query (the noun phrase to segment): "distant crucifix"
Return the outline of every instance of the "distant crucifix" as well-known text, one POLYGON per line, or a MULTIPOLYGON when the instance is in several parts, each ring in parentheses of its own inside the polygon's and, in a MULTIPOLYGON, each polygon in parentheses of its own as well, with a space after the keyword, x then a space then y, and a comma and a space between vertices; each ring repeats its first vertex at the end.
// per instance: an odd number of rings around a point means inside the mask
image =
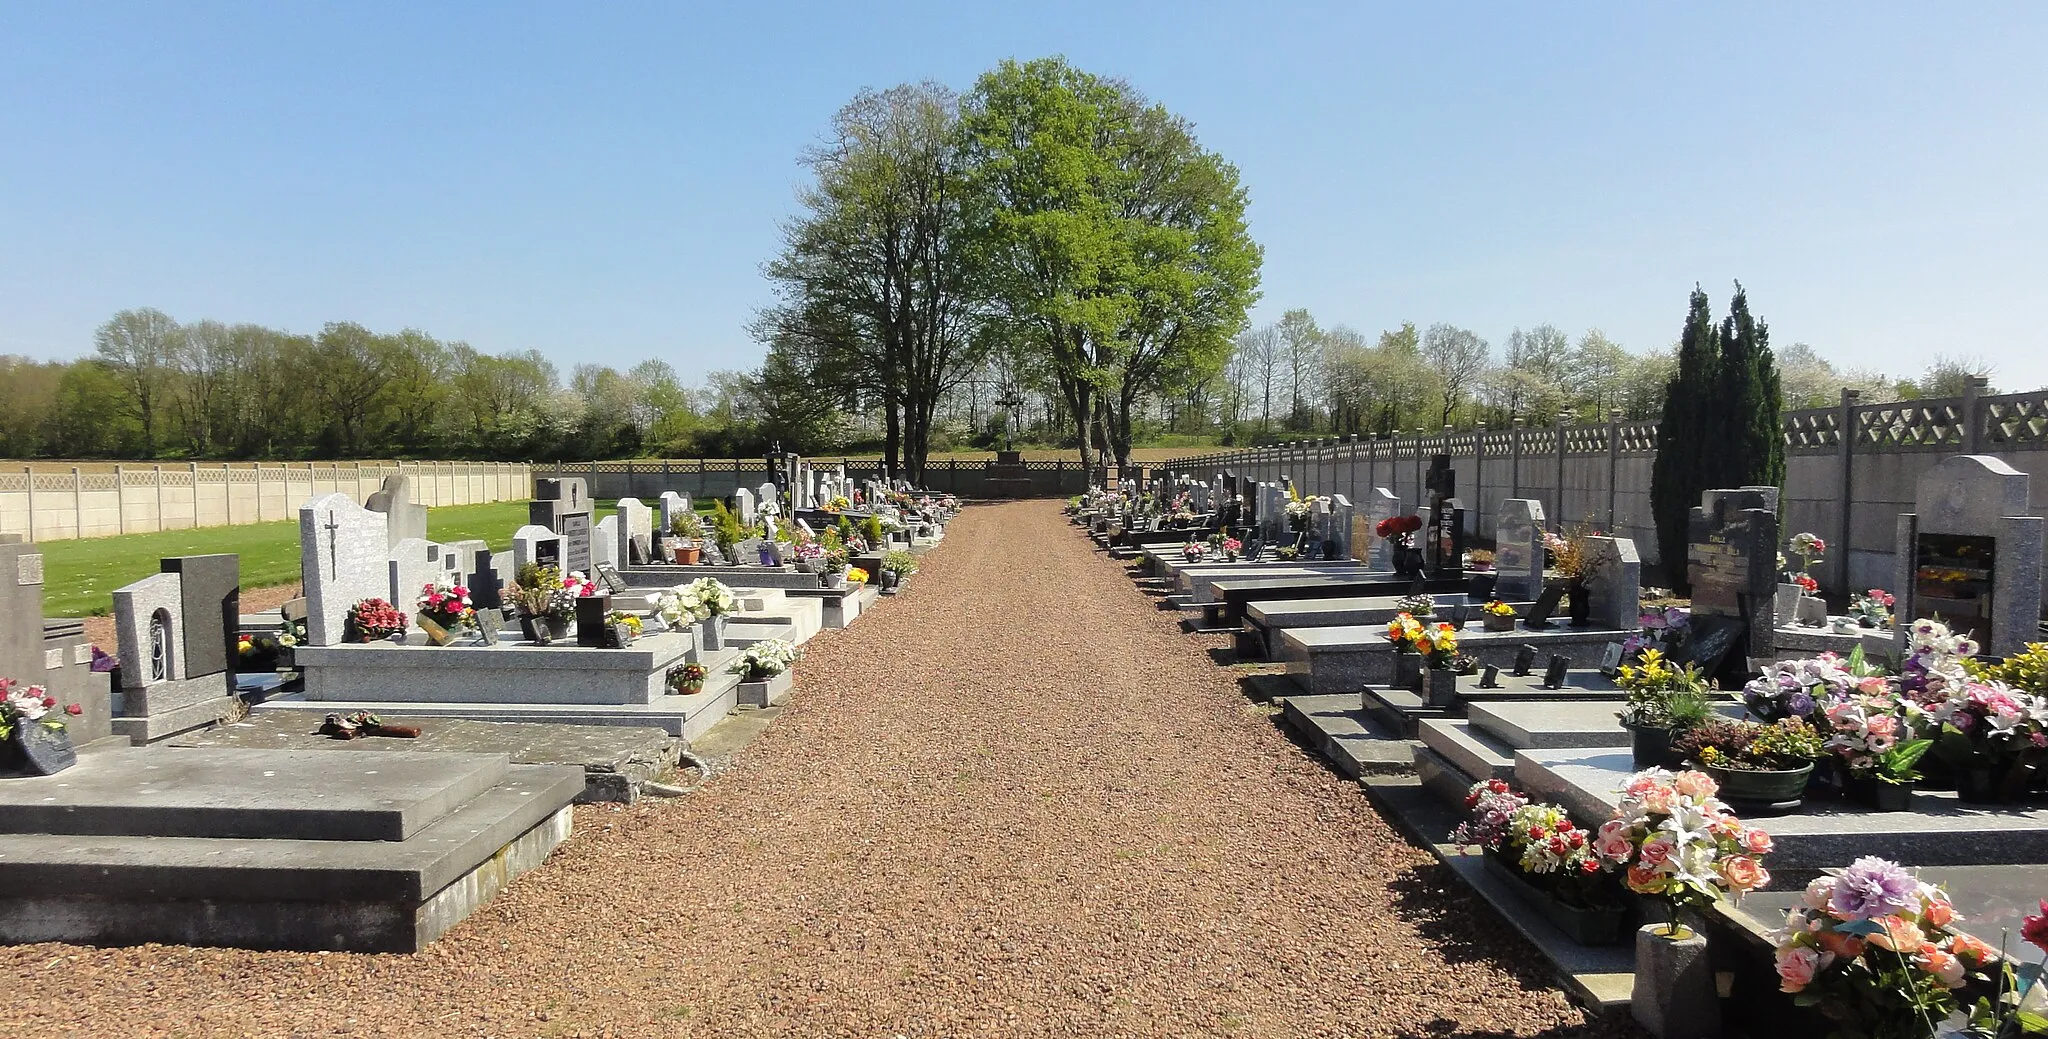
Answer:
POLYGON ((330 576, 338 576, 338 561, 337 534, 339 526, 335 513, 330 512, 329 521, 324 528, 329 534, 330 544, 330 576))

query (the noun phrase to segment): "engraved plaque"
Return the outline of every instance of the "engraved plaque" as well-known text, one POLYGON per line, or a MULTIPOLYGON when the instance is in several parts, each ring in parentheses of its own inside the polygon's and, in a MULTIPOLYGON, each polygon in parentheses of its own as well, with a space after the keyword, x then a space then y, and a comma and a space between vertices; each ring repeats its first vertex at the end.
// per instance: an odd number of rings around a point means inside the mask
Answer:
POLYGON ((17 583, 22 586, 41 585, 44 581, 43 555, 39 553, 25 554, 18 557, 17 576, 17 583))

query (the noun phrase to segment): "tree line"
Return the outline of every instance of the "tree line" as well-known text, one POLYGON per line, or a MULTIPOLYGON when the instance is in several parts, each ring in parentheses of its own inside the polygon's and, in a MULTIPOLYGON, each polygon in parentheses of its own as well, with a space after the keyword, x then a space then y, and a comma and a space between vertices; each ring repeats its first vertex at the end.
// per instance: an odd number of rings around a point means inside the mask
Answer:
POLYGON ((623 372, 598 364, 575 365, 566 378, 538 350, 494 355, 414 329, 378 334, 355 322, 333 322, 310 334, 208 319, 184 324, 153 308, 121 310, 95 331, 93 355, 71 362, 40 362, 0 355, 0 456, 27 458, 171 458, 294 459, 421 457, 505 460, 606 458, 643 454, 726 454, 732 447, 733 414, 745 409, 743 378, 720 372, 708 387, 687 387, 667 363, 650 359, 623 372))

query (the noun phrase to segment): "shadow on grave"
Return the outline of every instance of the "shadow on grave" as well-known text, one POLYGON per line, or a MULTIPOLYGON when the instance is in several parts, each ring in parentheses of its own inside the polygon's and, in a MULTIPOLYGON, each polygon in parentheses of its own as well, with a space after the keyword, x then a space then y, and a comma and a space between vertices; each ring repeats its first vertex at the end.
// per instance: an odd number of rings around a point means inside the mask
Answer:
POLYGON ((1407 1034, 1417 1037, 1441 1037, 1445 1039, 1610 1039, 1640 1039, 1646 1035, 1627 1021, 1619 1019, 1599 1020, 1583 1025, 1553 1027, 1539 1032, 1461 1029, 1458 1023, 1447 1019, 1439 1018, 1421 1025, 1418 1030, 1407 1034))
POLYGON ((1531 967, 1544 962, 1529 945, 1448 867, 1437 861, 1404 870, 1387 884, 1399 916, 1416 927, 1419 934, 1435 943, 1435 948, 1447 962, 1486 962, 1512 974, 1526 991, 1548 991, 1556 988, 1549 973, 1531 967))

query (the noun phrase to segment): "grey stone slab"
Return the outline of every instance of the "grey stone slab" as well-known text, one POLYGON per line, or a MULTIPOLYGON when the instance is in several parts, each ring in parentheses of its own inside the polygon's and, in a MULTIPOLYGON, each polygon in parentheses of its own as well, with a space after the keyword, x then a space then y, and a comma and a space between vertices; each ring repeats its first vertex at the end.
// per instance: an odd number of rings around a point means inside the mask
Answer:
POLYGON ((0 674, 12 677, 43 674, 46 660, 43 627, 43 555, 35 545, 17 540, 0 543, 0 674))
POLYGON ((163 558, 160 562, 162 572, 179 574, 182 613, 181 636, 184 649, 183 670, 187 678, 234 671, 239 655, 236 644, 239 633, 237 626, 240 611, 238 554, 210 554, 163 558))
POLYGON ((400 610, 410 615, 414 612, 414 606, 427 584, 441 579, 443 575, 439 557, 439 546, 421 539, 408 538, 399 541, 391 549, 386 564, 390 586, 384 597, 400 610))
MULTIPOLYGON (((1315 693, 1337 693, 1393 683, 1395 659, 1394 649, 1386 640, 1384 625, 1284 628, 1272 634, 1273 659, 1285 663, 1288 673, 1303 689, 1315 693)), ((1469 627, 1459 637, 1460 653, 1507 672, 1522 645, 1538 646, 1537 666, 1542 667, 1552 653, 1566 656, 1576 668, 1596 668, 1607 644, 1625 639, 1634 632, 1563 628, 1540 632, 1518 631, 1492 633, 1469 627)), ((1468 685, 1477 686, 1479 675, 1460 682, 1461 691, 1468 685)))
POLYGON ((23 834, 0 837, 0 889, 31 894, 0 899, 0 943, 60 941, 93 944, 164 943, 300 950, 419 951, 565 840, 572 820, 567 807, 584 783, 574 767, 511 766, 502 781, 404 841, 267 840, 23 834), (93 877, 91 891, 77 891, 78 876, 93 877))
MULTIPOLYGON (((1948 457, 1921 475, 1916 485, 1916 512, 1899 516, 1895 610, 1902 623, 1935 616, 1981 643, 1992 656, 2008 656, 2022 652, 2026 643, 2037 641, 2041 614, 2044 519, 2031 513, 2029 477, 1994 455, 1959 455, 1948 457), (1964 575, 1957 581, 1935 576, 1950 570, 1964 575)), ((1901 623, 1896 634, 1897 653, 1904 656, 1911 624, 1901 623)))
MULTIPOLYGON (((1246 604, 1246 621, 1263 628, 1355 626, 1384 625, 1398 613, 1397 604, 1405 597, 1397 595, 1291 600, 1263 600, 1246 604)), ((1490 600, 1471 597, 1461 593, 1441 593, 1433 595, 1441 616, 1456 608, 1467 608, 1472 618, 1478 618, 1478 609, 1490 600)), ((1528 602, 1509 601, 1519 609, 1526 609, 1528 602)))
POLYGON ((495 722, 378 712, 385 723, 420 728, 420 738, 401 742, 383 738, 335 740, 318 733, 321 716, 310 712, 272 711, 171 740, 170 746, 321 752, 338 755, 379 754, 398 749, 417 754, 443 753, 501 755, 515 764, 573 765, 585 771, 586 789, 577 801, 634 801, 640 785, 674 764, 681 741, 658 726, 548 724, 495 722))
POLYGON ((1584 541, 1584 579, 1591 601, 1590 622, 1595 626, 1612 629, 1634 628, 1640 617, 1641 565, 1634 542, 1630 538, 1607 537, 1586 537, 1584 541))
POLYGON ((530 524, 515 530, 512 540, 512 552, 514 575, 529 564, 562 568, 566 565, 567 553, 565 539, 545 525, 530 524))
POLYGON ((592 540, 592 567, 609 565, 616 568, 621 564, 623 558, 620 553, 619 518, 616 514, 602 518, 594 525, 592 540))
POLYGON ((1423 720, 1418 727, 1418 736, 1422 745, 1455 766, 1463 774, 1473 779, 1512 779, 1514 764, 1511 750, 1503 747, 1490 735, 1476 728, 1469 720, 1449 718, 1423 720))
POLYGON ((299 508, 302 575, 308 607, 308 641, 315 646, 335 645, 343 640, 347 612, 358 600, 387 597, 390 593, 388 522, 386 516, 360 508, 346 494, 334 493, 315 500, 299 508))
POLYGON ((695 643, 687 633, 652 633, 621 649, 586 648, 558 643, 548 646, 503 642, 495 646, 461 644, 439 647, 422 644, 399 645, 386 642, 328 647, 302 647, 295 654, 295 662, 305 675, 304 698, 335 703, 438 702, 562 704, 645 704, 664 694, 666 670, 682 662, 695 643))
POLYGON ((1360 709, 1357 696, 1330 696, 1300 695, 1285 698, 1283 721, 1336 767, 1346 777, 1405 773, 1411 769, 1413 744, 1373 722, 1360 709))
POLYGON ((1539 701, 1519 700, 1470 704, 1467 714, 1472 727, 1511 749, 1574 747, 1628 747, 1631 735, 1618 722, 1618 704, 1612 701, 1560 700, 1539 701))
MULTIPOLYGON (((138 745, 155 743, 177 735, 237 717, 242 712, 242 703, 234 694, 226 694, 192 703, 188 706, 172 708, 156 714, 110 718, 109 732, 138 745)), ((223 680, 226 676, 214 676, 223 680)))
POLYGON ((504 756, 390 752, 341 761, 329 755, 305 751, 116 747, 81 755, 77 765, 57 775, 10 780, 0 786, 0 832, 103 836, 131 836, 360 841, 401 841, 500 782, 507 772, 504 756))

